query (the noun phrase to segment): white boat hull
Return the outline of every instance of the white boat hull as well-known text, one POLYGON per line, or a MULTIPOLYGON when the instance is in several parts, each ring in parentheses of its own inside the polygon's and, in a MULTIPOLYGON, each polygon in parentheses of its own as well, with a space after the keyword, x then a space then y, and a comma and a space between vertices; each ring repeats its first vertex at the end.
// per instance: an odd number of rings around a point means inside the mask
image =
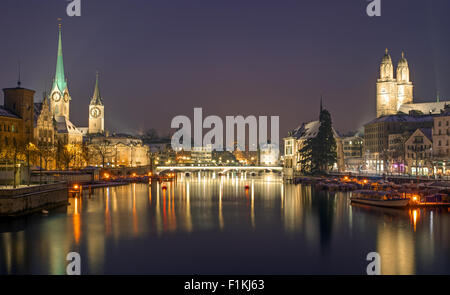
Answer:
POLYGON ((356 198, 352 197, 350 198, 352 202, 381 207, 398 208, 402 208, 407 207, 409 203, 409 199, 393 200, 373 200, 362 198, 356 198))

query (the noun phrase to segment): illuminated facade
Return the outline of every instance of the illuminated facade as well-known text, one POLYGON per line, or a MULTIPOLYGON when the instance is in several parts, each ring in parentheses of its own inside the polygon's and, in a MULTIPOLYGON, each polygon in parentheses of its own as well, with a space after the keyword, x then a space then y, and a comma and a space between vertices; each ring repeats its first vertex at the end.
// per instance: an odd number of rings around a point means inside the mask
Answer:
POLYGON ((387 49, 380 65, 380 77, 377 82, 377 117, 396 114, 400 109, 401 105, 411 103, 413 102, 413 85, 410 80, 408 63, 403 53, 398 65, 396 73, 396 79, 394 76, 394 69, 391 57, 387 49))
POLYGON ((439 97, 433 102, 414 103, 413 88, 413 84, 410 79, 410 73, 408 63, 403 52, 397 66, 395 78, 394 76, 394 69, 391 57, 387 49, 380 65, 380 76, 377 81, 376 108, 377 117, 380 117, 390 115, 396 115, 398 112, 408 114, 412 111, 416 111, 425 115, 434 114, 439 114, 446 104, 450 103, 449 101, 440 101, 439 97))
POLYGON ((92 137, 89 143, 89 148, 91 151, 92 157, 89 164, 94 166, 115 167, 132 167, 145 166, 150 164, 149 147, 143 144, 142 140, 124 135, 115 135, 113 136, 100 136, 92 137))

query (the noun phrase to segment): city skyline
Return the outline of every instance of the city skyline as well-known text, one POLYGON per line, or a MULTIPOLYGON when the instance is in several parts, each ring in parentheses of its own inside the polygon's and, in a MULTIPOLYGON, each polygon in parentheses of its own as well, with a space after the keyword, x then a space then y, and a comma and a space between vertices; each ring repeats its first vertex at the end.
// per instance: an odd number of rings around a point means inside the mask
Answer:
POLYGON ((70 18, 64 15, 66 2, 62 1, 44 1, 38 4, 21 1, 5 1, 1 10, 10 12, 2 18, 2 33, 9 42, 1 49, 3 58, 0 79, 3 87, 13 87, 17 82, 17 64, 20 59, 22 86, 36 90, 35 101, 39 101, 44 91, 49 91, 55 67, 57 24, 56 17, 63 17, 63 45, 66 75, 73 99, 71 116, 78 125, 87 126, 86 114, 95 81, 95 72, 100 71, 102 94, 110 120, 105 121, 106 129, 121 132, 142 132, 149 128, 155 128, 162 134, 169 132, 171 119, 178 114, 192 116, 193 107, 203 107, 207 115, 280 115, 280 137, 301 123, 315 119, 321 94, 337 130, 344 132, 359 128, 375 116, 375 80, 378 75, 378 66, 386 46, 390 49, 395 65, 404 50, 411 66, 411 77, 415 84, 414 97, 419 101, 431 101, 439 91, 442 101, 450 96, 450 88, 444 83, 450 76, 449 57, 443 54, 450 45, 450 38, 445 36, 444 1, 435 1, 433 5, 416 1, 400 1, 394 4, 384 3, 382 17, 370 18, 365 15, 365 3, 345 2, 338 4, 323 0, 320 4, 287 2, 284 6, 270 2, 240 4, 236 2, 211 4, 198 1, 189 6, 181 4, 151 4, 129 5, 128 10, 119 13, 120 2, 101 1, 83 3, 83 16, 70 18), (17 22, 16 14, 20 14, 26 5, 25 21, 17 22), (348 104, 356 107, 360 110, 348 117, 348 104), (409 9, 401 15, 395 15, 405 2, 409 9), (394 20, 406 24, 396 31, 394 20), (353 33, 357 34, 358 43, 349 42, 353 33), (354 32, 355 28, 353 21, 362 25, 354 32), (353 74, 341 75, 340 69, 353 74), (423 42, 425 36, 431 43, 423 42))

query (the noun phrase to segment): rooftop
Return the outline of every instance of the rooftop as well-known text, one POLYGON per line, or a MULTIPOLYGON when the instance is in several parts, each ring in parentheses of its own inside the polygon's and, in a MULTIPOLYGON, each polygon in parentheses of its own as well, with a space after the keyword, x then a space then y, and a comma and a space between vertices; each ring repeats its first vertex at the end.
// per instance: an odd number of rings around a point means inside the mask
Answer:
POLYGON ((433 115, 427 115, 413 116, 405 114, 396 114, 398 115, 393 115, 383 116, 375 119, 365 124, 365 126, 371 124, 383 122, 424 122, 433 121, 433 115))
POLYGON ((20 119, 20 117, 19 117, 13 113, 6 109, 2 106, 0 106, 0 116, 4 117, 8 117, 20 119))

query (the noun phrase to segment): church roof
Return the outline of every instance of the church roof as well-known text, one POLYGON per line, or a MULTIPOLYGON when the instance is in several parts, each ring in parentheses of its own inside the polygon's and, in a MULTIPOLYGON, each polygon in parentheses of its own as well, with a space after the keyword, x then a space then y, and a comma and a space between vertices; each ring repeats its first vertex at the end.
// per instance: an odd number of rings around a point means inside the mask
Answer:
POLYGON ((436 102, 418 103, 402 104, 400 107, 399 111, 404 113, 408 113, 413 110, 422 112, 424 114, 440 114, 442 109, 444 109, 446 104, 450 104, 450 101, 444 101, 442 102, 436 102))
POLYGON ((401 59, 399 61, 398 65, 401 66, 408 66, 408 63, 405 57, 404 52, 402 52, 401 59))
POLYGON ((58 87, 59 91, 63 92, 67 87, 64 71, 63 57, 62 48, 61 26, 62 25, 59 25, 58 49, 57 54, 57 60, 56 69, 53 86, 54 89, 55 85, 58 87))
POLYGON ((382 122, 426 122, 433 121, 433 116, 429 115, 413 116, 405 114, 398 114, 396 115, 391 115, 379 117, 373 120, 366 124, 365 125, 365 126, 370 124, 382 122))
POLYGON ((33 117, 34 121, 34 126, 36 126, 39 116, 41 113, 43 105, 42 101, 41 103, 34 103, 34 113, 33 117))
POLYGON ((100 95, 99 86, 99 78, 98 71, 96 75, 96 80, 93 97, 92 98, 90 104, 91 105, 103 105, 103 103, 100 95))
POLYGON ((73 123, 72 123, 64 116, 59 116, 55 117, 57 132, 60 133, 64 133, 77 135, 77 134, 81 135, 82 134, 73 123))
POLYGON ((33 113, 34 126, 36 126, 38 119, 42 111, 43 107, 46 107, 49 112, 50 110, 49 105, 46 94, 45 93, 42 102, 36 103, 34 103, 34 115, 33 113))
POLYGON ((382 63, 392 63, 392 60, 387 48, 386 47, 385 53, 384 57, 383 55, 382 63))
POLYGON ((20 119, 20 117, 19 117, 10 111, 1 106, 0 107, 0 116, 5 117, 17 118, 20 119))
MULTIPOLYGON (((320 121, 310 121, 312 122, 304 123, 295 129, 291 132, 291 136, 296 138, 297 139, 304 139, 304 140, 316 137, 319 131, 319 128, 321 124, 320 121)), ((333 127, 333 133, 335 137, 339 137, 339 135, 333 127)))

